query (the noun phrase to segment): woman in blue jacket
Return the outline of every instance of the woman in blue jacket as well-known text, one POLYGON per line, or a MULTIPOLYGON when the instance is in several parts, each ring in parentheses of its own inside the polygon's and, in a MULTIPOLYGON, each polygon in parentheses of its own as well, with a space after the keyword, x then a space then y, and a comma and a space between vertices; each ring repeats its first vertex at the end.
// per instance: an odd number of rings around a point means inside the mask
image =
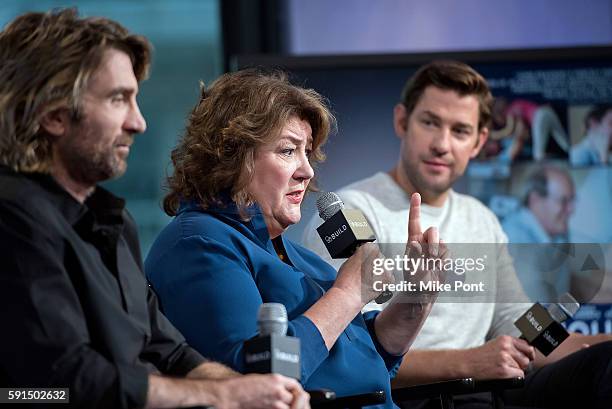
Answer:
MULTIPOLYGON (((390 379, 430 310, 431 302, 393 303, 382 312, 360 313, 361 309, 379 294, 373 287, 372 260, 380 255, 375 244, 362 245, 338 271, 307 249, 284 238, 281 233, 300 220, 300 206, 306 192, 312 188, 313 163, 324 158, 321 148, 335 122, 319 94, 290 84, 283 73, 265 74, 248 70, 222 76, 208 89, 203 89, 200 100, 190 115, 185 135, 172 154, 174 173, 168 178, 169 192, 164 201, 164 209, 173 219, 157 238, 146 259, 146 273, 159 297, 165 314, 184 335, 189 343, 203 354, 227 364, 239 371, 243 370, 243 342, 257 335, 256 314, 262 302, 279 302, 286 306, 289 319, 288 334, 301 338, 301 381, 307 389, 328 388, 336 391, 338 396, 384 390, 387 394, 387 406, 391 406, 390 379)), ((419 196, 415 194, 410 235, 412 251, 426 251, 428 244, 439 242, 436 230, 421 233, 418 224, 419 196)), ((391 273, 381 277, 388 282, 391 273)))

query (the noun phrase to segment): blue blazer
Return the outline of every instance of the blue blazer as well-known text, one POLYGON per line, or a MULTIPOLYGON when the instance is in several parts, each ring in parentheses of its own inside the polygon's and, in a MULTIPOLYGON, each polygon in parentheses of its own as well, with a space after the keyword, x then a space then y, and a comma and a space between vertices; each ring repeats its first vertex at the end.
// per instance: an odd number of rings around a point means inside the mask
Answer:
POLYGON ((149 252, 145 264, 146 274, 158 295, 164 313, 186 338, 189 344, 205 356, 224 363, 238 371, 243 372, 243 342, 257 335, 256 317, 260 305, 265 302, 279 302, 286 306, 289 319, 288 334, 301 339, 302 383, 306 389, 328 388, 337 392, 338 396, 384 390, 388 397, 386 407, 391 407, 390 390, 390 377, 394 375, 401 361, 401 357, 388 354, 377 341, 373 329, 373 322, 377 312, 358 314, 328 351, 316 326, 304 314, 332 285, 336 276, 336 270, 311 251, 288 240, 282 239, 292 266, 279 259, 271 241, 260 209, 256 205, 248 209, 250 220, 242 220, 234 203, 226 207, 203 210, 195 203, 182 204, 178 214, 160 234, 149 252))

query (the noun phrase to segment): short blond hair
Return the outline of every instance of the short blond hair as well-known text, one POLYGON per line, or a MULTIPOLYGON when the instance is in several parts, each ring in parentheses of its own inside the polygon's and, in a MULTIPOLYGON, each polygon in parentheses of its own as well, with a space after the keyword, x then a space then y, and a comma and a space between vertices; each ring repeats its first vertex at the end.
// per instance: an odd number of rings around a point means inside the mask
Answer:
POLYGON ((81 96, 91 75, 100 65, 105 51, 112 48, 125 52, 131 59, 136 78, 139 82, 147 77, 150 64, 151 45, 144 37, 131 34, 120 23, 104 18, 79 18, 77 9, 58 9, 46 13, 32 12, 20 16, 7 25, 0 34, 0 124, 0 163, 20 172, 49 172, 51 160, 51 142, 40 126, 40 120, 48 113, 62 107, 68 108, 73 119, 78 120, 81 115, 81 96))

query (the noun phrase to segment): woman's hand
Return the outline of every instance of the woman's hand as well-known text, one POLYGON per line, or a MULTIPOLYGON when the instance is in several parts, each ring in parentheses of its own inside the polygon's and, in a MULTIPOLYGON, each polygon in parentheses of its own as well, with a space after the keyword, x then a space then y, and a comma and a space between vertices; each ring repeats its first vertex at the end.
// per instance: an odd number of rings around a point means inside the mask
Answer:
POLYGON ((360 312, 363 306, 375 298, 381 292, 374 290, 374 281, 385 283, 393 282, 393 274, 389 272, 374 276, 374 261, 383 257, 377 245, 368 242, 358 248, 355 252, 341 267, 333 286, 312 306, 303 314, 313 322, 320 332, 328 350, 332 348, 339 335, 360 312))
MULTIPOLYGON (((415 271, 404 271, 404 279, 409 282, 415 282, 416 288, 420 288, 420 282, 439 281, 444 281, 440 271, 433 269, 429 269, 425 268, 425 264, 435 265, 441 263, 436 260, 440 260, 442 264, 448 256, 448 249, 439 236, 438 228, 430 227, 424 232, 422 232, 420 220, 421 195, 415 192, 411 197, 411 204, 409 213, 408 228, 408 241, 406 244, 405 256, 411 259, 422 259, 421 268, 415 271)), ((428 302, 434 302, 436 294, 431 293, 424 294, 417 291, 412 295, 417 294, 424 296, 417 300, 411 301, 428 302)), ((406 294, 407 298, 412 294, 406 294)), ((403 300, 409 302, 412 300, 403 300)))
POLYGON ((374 281, 380 281, 384 284, 393 283, 394 279, 392 272, 385 271, 380 275, 374 274, 374 263, 376 259, 382 260, 383 256, 378 246, 373 243, 366 243, 358 247, 355 253, 340 267, 334 286, 352 295, 357 300, 359 298, 360 308, 376 298, 381 292, 374 289, 374 281))
MULTIPOLYGON (((440 271, 426 269, 423 265, 428 260, 444 259, 447 255, 446 247, 439 237, 438 229, 430 228, 422 232, 420 222, 420 213, 421 197, 417 192, 411 196, 411 202, 408 225, 408 240, 405 251, 405 255, 409 259, 416 259, 421 267, 414 270, 403 270, 404 280, 414 284, 415 291, 406 291, 398 294, 382 312, 376 317, 375 330, 378 340, 386 351, 394 355, 402 355, 407 352, 430 311, 437 294, 436 293, 420 291, 420 282, 440 280, 440 271)), ((417 263, 409 263, 414 266, 417 263)))

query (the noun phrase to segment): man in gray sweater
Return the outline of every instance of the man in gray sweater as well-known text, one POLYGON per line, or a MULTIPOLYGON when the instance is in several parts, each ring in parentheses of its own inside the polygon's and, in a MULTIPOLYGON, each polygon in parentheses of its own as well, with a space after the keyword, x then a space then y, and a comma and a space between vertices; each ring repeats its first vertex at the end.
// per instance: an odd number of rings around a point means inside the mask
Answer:
MULTIPOLYGON (((508 397, 511 404, 541 407, 610 407, 612 400, 610 373, 612 346, 608 336, 589 337, 573 334, 550 357, 541 356, 519 336, 512 324, 529 306, 504 245, 508 241, 496 217, 482 204, 474 198, 454 192, 451 187, 464 172, 470 160, 476 157, 487 140, 490 116, 491 94, 485 79, 470 67, 459 62, 439 61, 422 67, 408 82, 403 90, 401 103, 394 107, 394 129, 401 142, 399 160, 394 168, 354 183, 338 192, 348 208, 361 209, 371 225, 379 243, 401 243, 406 241, 406 227, 402 221, 407 219, 410 195, 417 191, 422 195, 421 224, 424 228, 435 226, 446 243, 471 243, 478 251, 497 246, 495 260, 490 260, 487 267, 490 302, 446 302, 440 298, 404 360, 396 379, 396 386, 467 377, 483 379, 526 376, 526 386, 508 397), (587 349, 583 346, 597 344, 587 349)), ((320 220, 315 216, 306 230, 305 245, 332 262, 315 229, 320 220)))

